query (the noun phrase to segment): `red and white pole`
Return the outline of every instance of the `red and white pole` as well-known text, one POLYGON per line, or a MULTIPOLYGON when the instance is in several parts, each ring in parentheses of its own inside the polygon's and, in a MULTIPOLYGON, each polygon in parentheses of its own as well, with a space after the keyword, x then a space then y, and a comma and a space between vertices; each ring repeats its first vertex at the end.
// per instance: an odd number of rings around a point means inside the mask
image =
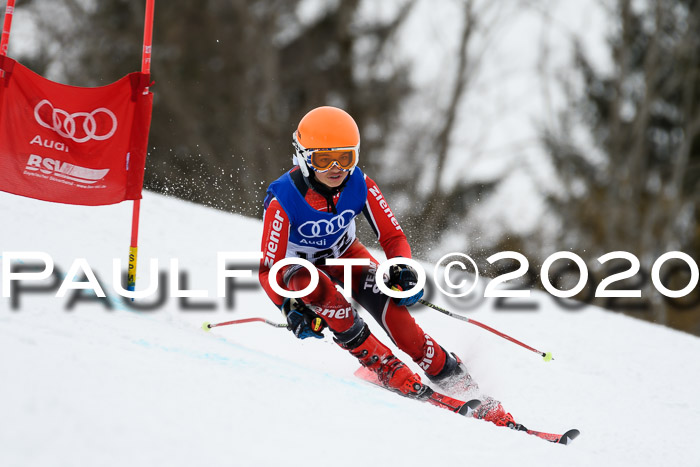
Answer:
POLYGON ((154 0, 147 0, 145 16, 142 61, 142 67, 141 69, 142 73, 150 73, 151 61, 152 37, 154 13, 154 0))
MULTIPOLYGON (((140 199, 134 200, 132 212, 132 221, 131 238, 129 252, 128 281, 127 289, 131 291, 135 291, 138 250, 138 239, 140 212, 140 199)), ((154 9, 155 0, 147 0, 145 15, 141 73, 150 74, 154 9)), ((148 94, 148 87, 143 91, 148 94)))
POLYGON ((218 323, 213 324, 205 321, 202 325, 202 329, 208 331, 212 328, 222 326, 240 324, 254 322, 262 322, 271 326, 279 328, 285 328, 288 326, 287 323, 276 323, 270 320, 262 318, 254 317, 256 318, 248 318, 229 321, 218 323))
MULTIPOLYGON (((15 0, 7 0, 2 32, 0 43, 0 56, 6 56, 7 54, 10 33, 11 27, 14 11, 15 0)), ((0 78, 3 78, 5 76, 5 72, 2 70, 0 70, 0 78)))
POLYGON ((426 306, 453 318, 475 325, 490 332, 491 332, 524 348, 538 354, 543 357, 543 360, 547 362, 553 360, 551 352, 543 352, 532 347, 514 338, 491 327, 473 319, 468 318, 464 316, 456 314, 420 298, 418 302, 426 306))
POLYGON ((0 55, 6 56, 7 54, 9 39, 12 22, 14 11, 15 4, 15 0, 7 0, 1 39, 0 40, 0 55))

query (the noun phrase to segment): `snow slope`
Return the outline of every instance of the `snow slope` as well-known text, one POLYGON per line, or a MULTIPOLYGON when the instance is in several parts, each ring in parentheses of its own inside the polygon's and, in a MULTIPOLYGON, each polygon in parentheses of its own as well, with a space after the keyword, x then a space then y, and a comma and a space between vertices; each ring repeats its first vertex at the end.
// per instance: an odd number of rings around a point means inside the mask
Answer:
MULTIPOLYGON (((148 258, 158 258, 163 269, 171 258, 178 258, 181 270, 188 272, 188 288, 207 290, 210 297, 190 301, 213 308, 206 311, 184 310, 176 298, 150 312, 135 312, 119 301, 112 287, 111 260, 126 256, 129 233, 130 203, 96 208, 56 205, 0 193, 0 248, 5 263, 9 251, 42 251, 49 254, 64 274, 76 258, 86 258, 110 298, 111 310, 99 303, 82 300, 66 310, 70 297, 56 298, 54 293, 21 293, 17 309, 8 298, 0 299, 0 466, 114 466, 403 465, 699 466, 700 452, 695 443, 699 434, 700 339, 594 308, 567 313, 545 295, 535 295, 541 309, 534 312, 496 312, 486 299, 469 315, 553 354, 556 360, 546 364, 535 355, 478 328, 425 309, 412 309, 418 322, 445 347, 462 355, 483 390, 499 399, 520 421, 532 428, 555 432, 577 427, 583 433, 572 446, 559 446, 402 398, 363 383, 351 376, 358 363, 330 341, 297 341, 288 332, 258 323, 216 328, 207 334, 200 329, 201 322, 259 316, 280 321, 279 314, 256 285, 236 290, 232 310, 216 295, 216 252, 258 250, 261 223, 146 192, 142 207, 139 271, 140 288, 148 285, 148 258)), ((434 301, 449 308, 454 306, 436 294, 434 301)), ((241 279, 237 284, 256 284, 256 279, 241 279)))

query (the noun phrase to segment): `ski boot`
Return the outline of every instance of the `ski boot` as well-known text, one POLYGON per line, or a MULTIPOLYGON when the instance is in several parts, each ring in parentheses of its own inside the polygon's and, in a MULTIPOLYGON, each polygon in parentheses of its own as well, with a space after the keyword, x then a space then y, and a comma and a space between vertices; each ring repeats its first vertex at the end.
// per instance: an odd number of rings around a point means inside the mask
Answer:
POLYGON ((339 345, 347 350, 358 359, 361 364, 376 374, 380 384, 385 387, 407 397, 421 399, 429 397, 432 390, 421 382, 420 376, 416 374, 400 360, 392 354, 391 350, 377 339, 369 330, 366 324, 359 336, 348 343, 342 343, 337 341, 339 345))
POLYGON ((430 381, 440 388, 444 392, 451 396, 469 400, 469 396, 473 397, 477 394, 479 389, 478 385, 472 378, 463 362, 453 353, 450 354, 446 353, 445 365, 438 375, 433 376, 427 375, 430 381))
POLYGON ((474 410, 473 417, 494 423, 498 426, 503 426, 515 429, 519 429, 510 413, 506 413, 500 402, 488 396, 483 399, 481 404, 474 410))

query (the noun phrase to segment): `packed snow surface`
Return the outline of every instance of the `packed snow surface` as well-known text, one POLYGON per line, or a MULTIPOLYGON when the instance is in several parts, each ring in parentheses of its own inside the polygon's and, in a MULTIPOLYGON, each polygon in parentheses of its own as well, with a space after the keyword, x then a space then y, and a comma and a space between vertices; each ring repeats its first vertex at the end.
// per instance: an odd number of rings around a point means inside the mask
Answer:
MULTIPOLYGON (((546 364, 540 357, 481 329, 417 305, 410 310, 422 328, 447 349, 460 354, 485 393, 501 400, 508 411, 530 428, 556 433, 576 427, 583 434, 570 446, 557 445, 394 395, 352 377, 358 363, 330 339, 297 341, 289 332, 259 323, 220 327, 206 334, 200 324, 256 316, 280 322, 282 318, 253 278, 235 279, 232 304, 217 296, 217 252, 259 251, 261 222, 149 193, 143 199, 140 235, 138 289, 145 289, 150 281, 150 259, 157 259, 167 284, 171 258, 179 259, 179 270, 186 274, 179 287, 208 294, 207 298, 169 298, 149 311, 136 311, 122 302, 112 286, 112 259, 127 260, 131 203, 95 208, 52 204, 0 193, 0 243, 4 267, 13 252, 44 252, 51 257, 59 274, 43 281, 22 281, 13 298, 0 298, 0 466, 32 466, 320 466, 395 465, 474 466, 507 465, 530 466, 700 466, 699 433, 700 340, 689 335, 591 307, 575 312, 563 310, 550 296, 532 293, 538 311, 495 311, 492 300, 482 300, 466 314, 554 355, 555 360, 546 364), (77 259, 83 257, 109 298, 106 302, 90 300, 94 292, 68 289, 64 298, 55 297, 60 281, 77 259)), ((459 304, 436 292, 429 298, 448 309, 459 309, 459 304)), ((247 269, 252 262, 241 261, 228 266, 247 269)), ((143 298, 134 303, 153 304, 155 298, 143 298)), ((384 342, 390 340, 374 325, 384 342)), ((13 272, 23 262, 12 261, 13 272)))

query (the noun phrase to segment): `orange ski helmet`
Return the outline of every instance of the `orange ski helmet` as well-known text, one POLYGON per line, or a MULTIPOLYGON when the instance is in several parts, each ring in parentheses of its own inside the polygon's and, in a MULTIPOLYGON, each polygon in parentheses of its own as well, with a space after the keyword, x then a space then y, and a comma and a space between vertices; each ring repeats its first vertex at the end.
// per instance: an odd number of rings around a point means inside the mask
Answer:
POLYGON ((294 163, 299 165, 304 176, 308 177, 311 171, 324 172, 336 165, 342 170, 352 173, 359 159, 360 134, 357 124, 348 113, 341 109, 329 106, 324 106, 313 109, 300 120, 297 130, 293 134, 293 145, 295 149, 294 163))

